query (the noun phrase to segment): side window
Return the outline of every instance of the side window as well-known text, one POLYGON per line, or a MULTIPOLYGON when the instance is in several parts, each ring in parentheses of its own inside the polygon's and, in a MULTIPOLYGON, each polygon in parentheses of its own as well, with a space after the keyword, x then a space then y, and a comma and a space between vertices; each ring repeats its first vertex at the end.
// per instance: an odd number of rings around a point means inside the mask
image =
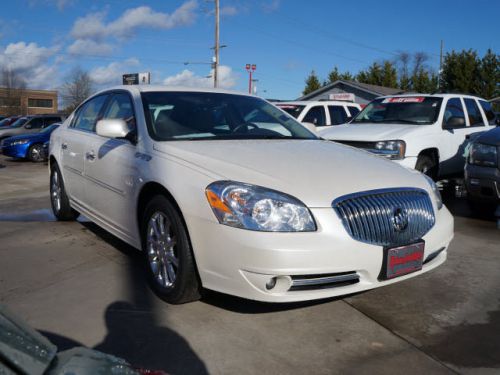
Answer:
POLYGON ((43 126, 43 118, 39 117, 34 117, 36 118, 32 118, 31 121, 28 122, 29 128, 34 129, 41 129, 43 126))
POLYGON ((490 125, 495 125, 495 114, 493 111, 491 103, 483 100, 479 100, 479 102, 486 116, 487 120, 490 125))
POLYGON ((108 119, 123 119, 127 124, 130 131, 134 131, 136 127, 135 117, 132 102, 128 94, 124 93, 118 93, 113 95, 105 111, 103 118, 108 119))
POLYGON ((450 98, 447 103, 444 114, 444 126, 451 128, 458 128, 466 126, 464 110, 461 102, 459 98, 450 98))
POLYGON ((475 100, 469 98, 465 98, 464 101, 467 109, 470 125, 471 126, 483 126, 486 124, 484 124, 482 116, 478 106, 475 100))
POLYGON ((309 109, 309 110, 302 121, 312 123, 317 126, 325 126, 326 124, 326 118, 324 108, 323 106, 316 106, 309 109))
POLYGON ((45 124, 44 126, 46 127, 50 125, 58 122, 62 122, 60 117, 45 117, 44 120, 45 120, 44 123, 45 124))
POLYGON ((97 118, 108 96, 106 95, 101 95, 92 99, 86 103, 80 108, 72 125, 73 128, 85 131, 93 132, 95 128, 95 123, 97 122, 98 118, 97 118))
POLYGON ((343 106, 328 106, 329 113, 330 115, 331 125, 337 125, 342 124, 347 122, 347 115, 345 110, 343 106))
POLYGON ((357 115, 360 111, 357 107, 352 106, 348 106, 348 107, 350 114, 349 120, 357 115))

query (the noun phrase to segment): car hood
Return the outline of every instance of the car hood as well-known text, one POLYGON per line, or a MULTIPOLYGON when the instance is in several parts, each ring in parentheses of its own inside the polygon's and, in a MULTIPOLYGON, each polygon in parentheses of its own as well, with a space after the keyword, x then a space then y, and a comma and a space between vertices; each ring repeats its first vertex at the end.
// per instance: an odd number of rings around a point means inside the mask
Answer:
POLYGON ((500 127, 498 127, 493 129, 479 135, 475 140, 476 141, 480 143, 496 146, 500 146, 500 127))
POLYGON ((417 132, 424 126, 431 126, 429 125, 389 124, 364 123, 362 124, 348 124, 329 127, 328 129, 320 130, 318 134, 323 138, 332 140, 371 141, 393 140, 404 139, 411 135, 412 133, 417 132))
POLYGON ((216 179, 231 180, 253 184, 281 191, 296 197, 310 207, 330 207, 333 200, 340 196, 356 192, 384 188, 409 187, 417 187, 429 190, 428 184, 420 173, 411 171, 388 160, 373 155, 365 151, 327 141, 313 140, 258 140, 214 141, 180 141, 155 143, 154 149, 160 152, 192 164, 207 171, 216 179))

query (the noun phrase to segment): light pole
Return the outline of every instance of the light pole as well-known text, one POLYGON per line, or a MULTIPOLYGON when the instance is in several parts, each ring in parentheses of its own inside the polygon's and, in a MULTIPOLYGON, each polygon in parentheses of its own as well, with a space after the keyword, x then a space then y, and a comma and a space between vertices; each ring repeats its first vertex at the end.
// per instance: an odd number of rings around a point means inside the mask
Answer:
POLYGON ((256 64, 246 64, 246 69, 248 73, 249 71, 249 94, 252 94, 252 75, 253 73, 256 69, 256 64))
POLYGON ((214 61, 214 75, 213 73, 214 79, 214 88, 217 88, 218 84, 218 73, 219 55, 219 51, 220 47, 219 42, 219 0, 215 0, 215 43, 214 50, 215 48, 214 61))

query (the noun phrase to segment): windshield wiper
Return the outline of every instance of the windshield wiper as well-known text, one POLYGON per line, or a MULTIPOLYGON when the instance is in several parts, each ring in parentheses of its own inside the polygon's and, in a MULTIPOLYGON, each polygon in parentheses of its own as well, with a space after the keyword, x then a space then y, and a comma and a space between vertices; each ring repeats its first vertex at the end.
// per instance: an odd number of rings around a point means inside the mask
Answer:
POLYGON ((379 123, 391 123, 398 122, 396 123, 414 124, 422 124, 422 122, 415 121, 404 119, 395 118, 391 118, 389 119, 384 119, 376 121, 374 121, 372 122, 379 123))

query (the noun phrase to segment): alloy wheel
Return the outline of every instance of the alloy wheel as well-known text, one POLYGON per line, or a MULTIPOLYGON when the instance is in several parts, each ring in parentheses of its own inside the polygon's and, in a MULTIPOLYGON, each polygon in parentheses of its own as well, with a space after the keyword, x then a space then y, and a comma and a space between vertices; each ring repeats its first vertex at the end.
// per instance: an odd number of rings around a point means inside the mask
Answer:
POLYGON ((61 210, 61 199, 62 191, 60 182, 59 173, 57 170, 54 170, 52 174, 51 189, 51 198, 55 211, 58 212, 61 210))
POLYGON ((176 239, 170 221, 163 212, 156 212, 151 217, 148 223, 147 234, 147 246, 146 248, 149 265, 154 276, 155 281, 161 286, 167 288, 173 287, 176 279, 179 265, 179 261, 176 249, 176 239))

